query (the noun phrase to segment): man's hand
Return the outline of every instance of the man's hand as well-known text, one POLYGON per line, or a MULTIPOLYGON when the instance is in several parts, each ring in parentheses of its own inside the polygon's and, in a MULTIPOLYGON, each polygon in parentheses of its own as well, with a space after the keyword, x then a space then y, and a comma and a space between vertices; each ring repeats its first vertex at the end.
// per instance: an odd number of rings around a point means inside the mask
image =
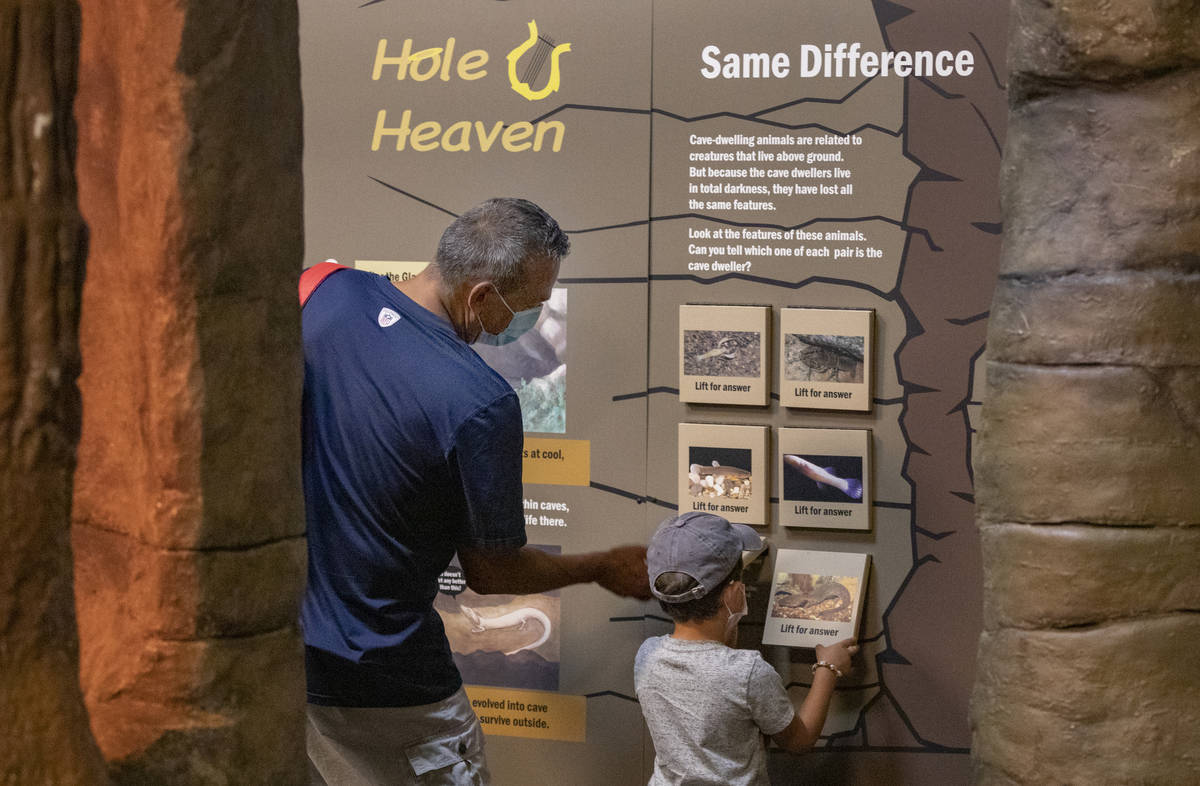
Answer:
POLYGON ((620 596, 646 600, 651 597, 648 580, 646 561, 646 547, 639 545, 626 545, 614 548, 602 554, 595 581, 602 587, 620 596))
POLYGON ((848 638, 831 645, 816 645, 815 652, 817 661, 824 661, 836 667, 840 672, 845 673, 851 669, 851 658, 860 649, 853 638, 848 638))

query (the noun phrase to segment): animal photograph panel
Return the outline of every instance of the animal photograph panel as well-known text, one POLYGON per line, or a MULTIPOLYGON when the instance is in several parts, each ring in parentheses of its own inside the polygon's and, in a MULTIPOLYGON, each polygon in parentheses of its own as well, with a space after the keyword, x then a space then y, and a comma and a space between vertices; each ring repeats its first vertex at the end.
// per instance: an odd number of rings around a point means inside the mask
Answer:
POLYGON ((872 405, 872 355, 874 310, 803 307, 785 307, 780 311, 779 379, 780 401, 786 407, 859 411, 869 411, 872 405))
POLYGON ((860 624, 871 560, 869 554, 859 553, 778 549, 776 556, 767 614, 764 623, 763 643, 803 648, 811 648, 819 644, 826 645, 857 634, 860 624))
POLYGON ((765 406, 769 403, 770 387, 767 369, 769 363, 771 307, 756 305, 686 304, 679 308, 679 348, 680 400, 685 402, 757 406, 765 406))
POLYGON ((824 529, 869 530, 872 518, 871 478, 872 432, 866 429, 782 427, 778 431, 778 469, 781 486, 779 520, 783 525, 824 529))
POLYGON ((770 431, 769 427, 723 424, 680 423, 678 429, 678 512, 704 511, 718 514, 734 522, 761 526, 767 524, 770 476, 768 446, 770 431))

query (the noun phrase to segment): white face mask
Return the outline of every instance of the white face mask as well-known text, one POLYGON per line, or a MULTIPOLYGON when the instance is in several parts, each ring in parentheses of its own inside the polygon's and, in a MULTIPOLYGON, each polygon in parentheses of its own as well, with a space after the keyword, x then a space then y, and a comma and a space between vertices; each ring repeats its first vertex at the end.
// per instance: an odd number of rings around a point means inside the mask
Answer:
POLYGON ((746 616, 748 612, 748 607, 745 587, 744 583, 739 582, 740 586, 740 605, 737 610, 731 609, 726 601, 725 606, 730 615, 726 622, 725 635, 725 640, 728 642, 733 640, 733 635, 740 619, 746 616))
POLYGON ((480 318, 481 332, 475 342, 485 345, 502 346, 514 342, 535 325, 539 319, 542 309, 542 304, 515 313, 497 289, 496 294, 513 316, 508 325, 500 334, 493 334, 487 331, 480 318))

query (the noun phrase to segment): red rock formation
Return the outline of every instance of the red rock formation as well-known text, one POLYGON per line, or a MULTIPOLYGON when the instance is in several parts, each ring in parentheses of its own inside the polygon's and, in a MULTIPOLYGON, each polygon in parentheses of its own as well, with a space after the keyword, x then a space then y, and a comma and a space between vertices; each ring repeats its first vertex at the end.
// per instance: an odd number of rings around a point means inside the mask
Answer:
POLYGON ((80 204, 93 232, 81 327, 84 414, 74 522, 83 685, 96 737, 118 780, 161 783, 299 782, 305 778, 302 658, 295 622, 303 577, 304 551, 298 427, 301 364, 295 284, 302 255, 301 144, 296 4, 135 0, 119 3, 84 1, 78 116, 80 128, 80 204))

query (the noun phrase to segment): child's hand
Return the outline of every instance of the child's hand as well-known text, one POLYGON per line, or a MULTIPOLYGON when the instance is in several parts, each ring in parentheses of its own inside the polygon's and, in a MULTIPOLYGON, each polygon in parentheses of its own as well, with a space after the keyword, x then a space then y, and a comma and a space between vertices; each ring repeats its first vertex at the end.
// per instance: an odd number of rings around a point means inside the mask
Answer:
MULTIPOLYGON (((800 752, 809 748, 818 740, 826 718, 835 688, 835 676, 831 669, 814 667, 814 676, 812 685, 791 724, 778 734, 772 735, 772 740, 789 752, 800 752)), ((848 638, 828 646, 816 645, 815 652, 818 661, 823 661, 843 673, 850 671, 852 655, 859 650, 854 638, 848 638)))
POLYGON ((840 671, 846 674, 850 669, 852 656, 860 649, 853 638, 848 638, 828 646, 816 645, 815 654, 818 661, 828 662, 840 671))

